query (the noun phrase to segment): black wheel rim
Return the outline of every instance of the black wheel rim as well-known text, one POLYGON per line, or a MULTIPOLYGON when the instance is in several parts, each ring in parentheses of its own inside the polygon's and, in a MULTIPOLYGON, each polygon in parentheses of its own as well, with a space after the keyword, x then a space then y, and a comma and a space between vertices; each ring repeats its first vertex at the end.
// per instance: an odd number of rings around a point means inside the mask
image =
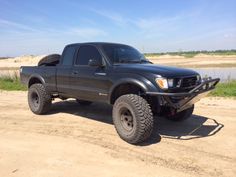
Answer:
POLYGON ((134 125, 134 121, 133 116, 131 112, 128 108, 123 107, 123 108, 120 109, 120 121, 122 126, 126 131, 131 132, 133 129, 134 125))
POLYGON ((39 104, 39 99, 40 99, 38 94, 36 92, 32 92, 31 97, 31 101, 34 107, 37 108, 38 108, 40 103, 39 104))

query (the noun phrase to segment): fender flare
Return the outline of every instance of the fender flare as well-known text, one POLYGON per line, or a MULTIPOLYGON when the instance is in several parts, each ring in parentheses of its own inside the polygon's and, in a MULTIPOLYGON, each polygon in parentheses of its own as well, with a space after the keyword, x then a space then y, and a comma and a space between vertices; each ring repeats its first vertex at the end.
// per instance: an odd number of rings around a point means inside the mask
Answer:
POLYGON ((27 86, 29 87, 30 82, 32 79, 36 79, 40 80, 40 82, 44 85, 45 85, 45 81, 43 77, 41 75, 37 74, 32 74, 34 75, 31 75, 28 81, 27 86))
POLYGON ((111 102, 112 96, 115 89, 119 86, 123 84, 131 84, 136 85, 136 86, 141 88, 144 92, 147 92, 148 90, 148 88, 144 83, 137 79, 131 78, 123 78, 114 83, 112 87, 110 88, 108 97, 109 99, 109 103, 111 102))

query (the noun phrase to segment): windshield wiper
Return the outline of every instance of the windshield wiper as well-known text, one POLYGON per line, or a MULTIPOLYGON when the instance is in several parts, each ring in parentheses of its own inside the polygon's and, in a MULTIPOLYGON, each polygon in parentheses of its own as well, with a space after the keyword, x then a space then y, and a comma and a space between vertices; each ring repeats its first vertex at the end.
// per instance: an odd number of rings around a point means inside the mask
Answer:
POLYGON ((120 60, 119 64, 120 63, 140 63, 140 60, 132 60, 126 59, 128 60, 120 60))
POLYGON ((126 59, 122 59, 118 62, 116 62, 116 64, 121 63, 152 63, 149 61, 144 59, 138 60, 126 59))
POLYGON ((151 62, 150 61, 145 59, 141 59, 140 62, 141 63, 153 63, 151 62))

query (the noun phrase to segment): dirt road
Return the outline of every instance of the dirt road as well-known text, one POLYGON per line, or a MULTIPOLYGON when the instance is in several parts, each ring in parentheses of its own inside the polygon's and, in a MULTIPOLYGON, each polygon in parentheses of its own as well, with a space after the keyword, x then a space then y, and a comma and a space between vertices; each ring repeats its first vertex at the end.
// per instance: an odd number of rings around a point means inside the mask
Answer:
POLYGON ((68 177, 73 176, 78 176, 82 177, 89 176, 99 176, 103 177, 108 176, 120 177, 139 176, 159 176, 163 177, 178 176, 226 176, 224 177, 236 176, 236 100, 219 98, 206 98, 197 104, 193 116, 187 121, 180 123, 174 123, 162 118, 157 119, 155 125, 155 129, 151 140, 146 143, 139 146, 130 145, 120 139, 116 133, 111 121, 111 107, 103 104, 94 104, 88 107, 83 107, 79 106, 73 101, 54 102, 52 111, 49 115, 37 116, 31 113, 28 108, 27 101, 26 92, 0 92, 0 176, 4 177, 15 176, 24 176, 35 177, 42 176, 59 177, 64 176, 68 177))

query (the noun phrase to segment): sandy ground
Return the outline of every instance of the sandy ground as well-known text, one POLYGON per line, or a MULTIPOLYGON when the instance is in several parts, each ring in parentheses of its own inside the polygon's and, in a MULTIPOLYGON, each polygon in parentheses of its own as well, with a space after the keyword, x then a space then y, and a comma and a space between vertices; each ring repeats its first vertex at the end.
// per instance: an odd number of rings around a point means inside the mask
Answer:
POLYGON ((236 116, 236 100, 219 98, 206 98, 197 104, 193 116, 185 122, 179 123, 171 122, 162 118, 156 119, 154 132, 150 140, 138 146, 131 145, 121 140, 116 133, 111 121, 111 107, 107 105, 95 103, 90 106, 85 107, 79 106, 72 100, 63 102, 58 100, 54 102, 52 110, 50 114, 42 116, 37 116, 30 112, 27 103, 27 92, 10 92, 0 91, 0 176, 5 177, 21 177, 25 176, 34 177, 42 176, 59 177, 63 176, 70 177, 78 176, 83 177, 87 177, 96 176, 100 177, 111 176, 118 177, 123 176, 127 177, 138 176, 148 177, 155 176, 167 177, 172 176, 178 177, 193 176, 221 176, 230 177, 236 176, 236 116))
POLYGON ((46 55, 42 55, 36 56, 30 55, 28 56, 21 56, 13 58, 5 59, 0 60, 0 69, 6 69, 10 68, 15 69, 20 67, 21 66, 33 66, 37 65, 37 63, 46 55))
POLYGON ((158 57, 149 57, 148 59, 154 63, 157 64, 167 65, 183 67, 205 68, 212 67, 235 67, 236 65, 236 56, 232 55, 233 56, 228 56, 210 55, 199 54, 192 58, 186 58, 182 56, 175 56, 165 55, 158 57))
MULTIPOLYGON (((164 55, 157 57, 149 57, 148 59, 155 64, 165 65, 170 66, 188 68, 208 68, 208 69, 213 67, 217 68, 228 67, 226 68, 236 67, 236 55, 227 55, 223 56, 215 55, 207 55, 199 54, 192 58, 186 58, 182 56, 178 56, 164 55)), ((22 66, 37 66, 38 62, 46 55, 35 56, 31 55, 27 56, 21 56, 13 58, 5 59, 0 60, 0 77, 4 77, 8 76, 13 77, 19 76, 19 68, 22 66)))
MULTIPOLYGON (((224 55, 226 56, 218 55, 209 55, 199 54, 192 58, 186 58, 182 56, 177 56, 165 55, 157 57, 149 57, 148 59, 154 63, 157 64, 168 65, 184 67, 232 67, 230 66, 235 67, 236 65, 236 56, 234 55, 224 55)), ((38 61, 43 57, 46 55, 42 55, 40 56, 22 56, 14 58, 0 60, 0 70, 19 69, 20 66, 32 66, 37 65, 38 61)))

